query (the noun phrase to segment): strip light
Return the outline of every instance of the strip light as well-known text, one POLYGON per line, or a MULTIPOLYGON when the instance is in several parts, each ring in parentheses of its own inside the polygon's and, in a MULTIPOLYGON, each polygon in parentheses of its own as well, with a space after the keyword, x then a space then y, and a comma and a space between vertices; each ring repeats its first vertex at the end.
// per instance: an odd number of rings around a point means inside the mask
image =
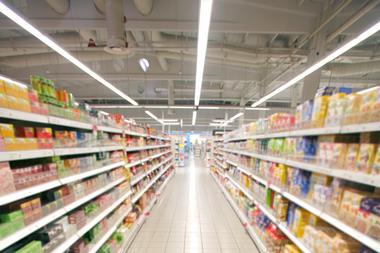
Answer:
POLYGON ((197 53, 196 77, 195 88, 195 97, 194 101, 196 107, 199 105, 202 86, 205 62, 209 31, 211 16, 213 0, 201 0, 199 19, 198 30, 197 53))
POLYGON ((159 119, 158 118, 158 117, 154 115, 154 114, 147 110, 144 112, 147 114, 152 118, 162 124, 164 124, 164 122, 163 122, 159 119))
POLYGON ((192 119, 192 124, 194 127, 196 123, 197 111, 194 110, 193 112, 192 119))
POLYGON ((243 115, 245 114, 242 112, 240 112, 238 113, 232 117, 231 117, 229 121, 232 122, 236 119, 242 116, 243 115))
POLYGON ((114 86, 81 62, 60 46, 45 35, 32 25, 4 4, 4 3, 0 2, 0 12, 34 36, 49 47, 65 58, 80 69, 111 90, 118 95, 129 102, 134 105, 138 105, 138 103, 120 90, 114 86))
POLYGON ((169 122, 167 123, 172 122, 178 122, 178 119, 161 119, 161 121, 165 122, 163 123, 169 122))
POLYGON ((294 85, 315 71, 319 69, 336 58, 340 56, 369 37, 371 36, 380 30, 380 20, 377 23, 357 36, 322 59, 308 68, 292 79, 284 84, 263 97, 256 102, 252 104, 252 107, 256 107, 269 99, 285 90, 290 87, 294 85))
POLYGON ((163 125, 180 125, 180 123, 178 122, 167 122, 169 123, 163 122, 163 125))

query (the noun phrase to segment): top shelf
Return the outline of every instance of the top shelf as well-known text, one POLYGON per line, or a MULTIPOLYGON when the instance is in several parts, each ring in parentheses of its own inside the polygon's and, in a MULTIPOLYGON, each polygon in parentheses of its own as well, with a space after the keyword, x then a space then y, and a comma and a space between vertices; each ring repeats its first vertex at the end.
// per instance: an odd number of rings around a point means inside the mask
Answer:
POLYGON ((330 127, 305 129, 288 131, 274 133, 264 134, 256 134, 241 136, 225 140, 225 142, 239 141, 249 139, 260 139, 279 138, 286 137, 309 136, 314 136, 332 134, 344 134, 365 132, 369 132, 380 131, 380 122, 374 122, 372 123, 367 123, 350 125, 330 127))
POLYGON ((145 137, 153 139, 166 140, 170 140, 170 138, 158 136, 151 136, 144 133, 139 133, 130 131, 120 128, 109 126, 98 126, 91 123, 87 123, 68 119, 52 116, 46 115, 42 115, 34 113, 25 112, 9 109, 4 108, 0 108, 0 118, 4 118, 16 120, 32 122, 37 123, 48 124, 60 126, 64 126, 72 128, 88 130, 92 130, 97 129, 97 130, 111 133, 116 133, 128 135, 133 136, 145 137))

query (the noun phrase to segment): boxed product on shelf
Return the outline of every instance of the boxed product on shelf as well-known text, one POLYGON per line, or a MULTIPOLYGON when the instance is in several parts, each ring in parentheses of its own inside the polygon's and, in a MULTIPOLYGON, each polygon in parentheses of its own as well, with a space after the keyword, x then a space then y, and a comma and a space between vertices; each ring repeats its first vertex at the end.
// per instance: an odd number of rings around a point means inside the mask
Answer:
POLYGON ((44 251, 42 247, 42 245, 40 241, 31 241, 31 242, 27 244, 21 248, 15 251, 15 253, 44 253, 44 251))
POLYGON ((14 184, 14 179, 13 174, 8 162, 1 162, 0 165, 0 177, 2 180, 0 186, 0 196, 3 195, 13 192, 17 189, 16 188, 14 184))
POLYGON ((0 215, 0 239, 4 238, 12 234, 21 229, 25 226, 23 214, 21 210, 18 210, 14 211, 3 211, 0 215))

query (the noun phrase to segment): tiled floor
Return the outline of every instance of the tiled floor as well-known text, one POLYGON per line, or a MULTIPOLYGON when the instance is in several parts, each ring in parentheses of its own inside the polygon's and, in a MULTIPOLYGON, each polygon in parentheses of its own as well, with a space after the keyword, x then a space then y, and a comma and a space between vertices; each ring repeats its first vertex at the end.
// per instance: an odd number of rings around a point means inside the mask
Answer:
POLYGON ((130 253, 218 253, 254 253, 258 251, 250 238, 246 233, 243 227, 235 214, 211 177, 208 173, 208 169, 199 161, 190 160, 187 167, 183 168, 178 168, 177 174, 168 185, 163 194, 160 201, 151 212, 151 214, 135 239, 128 251, 130 253))

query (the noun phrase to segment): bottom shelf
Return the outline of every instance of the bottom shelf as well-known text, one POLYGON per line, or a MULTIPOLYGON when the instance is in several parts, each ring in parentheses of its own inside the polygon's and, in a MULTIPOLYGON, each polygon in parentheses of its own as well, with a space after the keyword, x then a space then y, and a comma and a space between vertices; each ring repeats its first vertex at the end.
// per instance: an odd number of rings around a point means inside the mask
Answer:
POLYGON ((125 241, 118 252, 119 253, 126 253, 132 242, 138 233, 144 223, 149 215, 150 212, 154 206, 157 202, 159 197, 169 182, 174 176, 175 175, 175 171, 174 169, 157 191, 155 196, 151 201, 148 206, 144 209, 141 215, 135 223, 132 228, 133 229, 129 229, 126 233, 126 239, 125 241))
POLYGON ((210 173, 217 184, 221 190, 227 200, 241 221, 247 232, 254 242, 258 248, 260 252, 266 253, 268 251, 266 247, 259 237, 256 234, 253 228, 250 224, 248 219, 244 213, 240 210, 234 201, 229 194, 221 184, 219 181, 212 172, 210 173))

